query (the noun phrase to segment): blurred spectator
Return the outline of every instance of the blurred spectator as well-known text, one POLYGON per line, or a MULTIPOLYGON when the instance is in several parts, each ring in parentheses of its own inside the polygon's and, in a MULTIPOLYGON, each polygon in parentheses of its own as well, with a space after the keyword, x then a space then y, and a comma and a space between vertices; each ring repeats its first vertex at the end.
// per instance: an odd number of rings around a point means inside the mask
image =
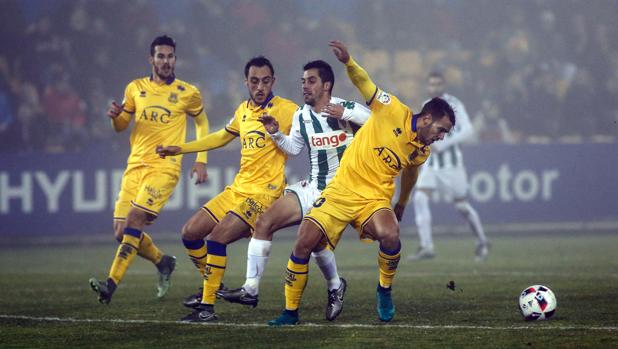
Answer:
POLYGON ((47 116, 48 129, 50 136, 46 145, 46 150, 52 151, 79 150, 87 138, 87 132, 85 126, 86 119, 84 102, 70 84, 68 72, 58 71, 50 85, 44 89, 43 104, 44 110, 47 116))
MULTIPOLYGON (((171 7, 167 1, 77 0, 52 2, 41 0, 3 0, 0 15, 0 74, 0 109, 0 129, 11 136, 11 146, 2 149, 42 149, 62 151, 104 140, 119 142, 100 115, 108 100, 121 99, 126 76, 145 74, 143 63, 149 53, 143 50, 156 35, 166 33, 178 39, 178 77, 202 87, 207 99, 206 107, 213 125, 223 125, 229 117, 234 105, 247 97, 238 87, 244 83, 242 68, 249 57, 262 54, 274 61, 277 78, 276 92, 298 101, 298 68, 311 59, 328 59, 327 40, 339 38, 347 42, 379 84, 392 86, 393 92, 415 105, 422 99, 422 82, 428 71, 438 68, 446 72, 456 94, 466 101, 472 115, 476 114, 486 134, 480 140, 505 142, 616 141, 618 106, 618 49, 615 2, 589 2, 554 0, 511 1, 481 0, 395 0, 380 2, 360 0, 297 2, 235 0, 229 1, 179 0, 171 7), (605 106, 591 120, 579 116, 599 105, 605 106)), ((335 85, 339 96, 357 99, 357 91, 344 81, 335 85)))

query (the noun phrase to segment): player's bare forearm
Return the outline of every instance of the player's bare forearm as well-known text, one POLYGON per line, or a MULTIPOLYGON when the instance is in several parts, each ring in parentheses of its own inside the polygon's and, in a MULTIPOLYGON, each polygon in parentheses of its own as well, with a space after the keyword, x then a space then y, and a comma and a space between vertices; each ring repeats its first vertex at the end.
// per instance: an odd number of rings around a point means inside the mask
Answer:
POLYGON ((418 177, 419 167, 417 166, 411 166, 403 169, 401 176, 400 185, 400 193, 399 197, 398 204, 404 206, 407 204, 411 192, 416 183, 418 177))

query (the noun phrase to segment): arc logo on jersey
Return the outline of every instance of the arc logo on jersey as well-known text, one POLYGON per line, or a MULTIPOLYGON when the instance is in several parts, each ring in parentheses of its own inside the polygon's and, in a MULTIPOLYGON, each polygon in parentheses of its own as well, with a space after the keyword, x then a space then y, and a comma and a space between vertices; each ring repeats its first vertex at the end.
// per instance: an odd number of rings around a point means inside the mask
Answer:
POLYGON ((384 163, 389 167, 393 169, 398 171, 402 169, 401 161, 398 155, 394 151, 387 147, 377 147, 373 148, 374 152, 380 159, 384 163))
POLYGON ((309 136, 310 145, 312 149, 321 150, 334 149, 339 147, 350 143, 351 139, 345 132, 341 130, 336 130, 338 131, 333 131, 321 133, 316 133, 309 136))
POLYGON ((248 149, 265 148, 265 135, 262 131, 253 130, 255 131, 250 131, 246 133, 242 140, 242 145, 243 149, 248 149))
POLYGON ((164 124, 168 124, 170 122, 171 112, 169 109, 159 106, 151 106, 144 108, 140 116, 140 120, 155 122, 159 122, 164 124))

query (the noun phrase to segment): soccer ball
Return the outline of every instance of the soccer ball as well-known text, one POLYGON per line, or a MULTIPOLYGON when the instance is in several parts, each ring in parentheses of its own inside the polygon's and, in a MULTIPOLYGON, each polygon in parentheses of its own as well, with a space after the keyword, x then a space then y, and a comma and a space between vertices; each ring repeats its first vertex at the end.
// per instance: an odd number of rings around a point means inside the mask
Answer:
POLYGON ((548 287, 541 285, 532 285, 523 290, 519 298, 519 306, 523 316, 527 321, 544 320, 553 316, 556 310, 557 302, 555 295, 548 287))

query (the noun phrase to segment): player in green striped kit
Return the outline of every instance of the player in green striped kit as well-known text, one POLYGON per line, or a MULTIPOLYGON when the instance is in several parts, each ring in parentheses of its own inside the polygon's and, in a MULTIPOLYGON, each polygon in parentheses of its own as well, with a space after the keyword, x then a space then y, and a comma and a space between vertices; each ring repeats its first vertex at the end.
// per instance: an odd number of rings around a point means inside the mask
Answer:
POLYGON ((433 72, 428 77, 428 91, 431 97, 439 97, 447 101, 456 114, 457 123, 452 132, 447 135, 443 141, 432 144, 432 153, 420 172, 416 185, 413 200, 415 215, 415 221, 419 232, 420 246, 416 254, 407 258, 411 260, 431 259, 435 256, 431 226, 431 212, 429 206, 429 201, 435 189, 451 197, 458 212, 466 219, 477 238, 475 257, 476 261, 482 261, 487 257, 489 249, 489 243, 487 239, 477 211, 471 206, 467 198, 468 185, 467 174, 463 163, 463 159, 459 144, 475 134, 463 103, 455 97, 445 92, 445 79, 441 73, 433 72))
MULTIPOLYGON (((334 175, 347 146, 352 140, 355 132, 368 119, 370 112, 367 108, 356 103, 331 96, 334 80, 332 68, 324 61, 318 60, 307 63, 303 68, 302 87, 305 104, 296 111, 289 137, 280 132, 277 123, 272 117, 266 116, 261 120, 272 138, 283 151, 291 155, 298 155, 305 146, 308 150, 311 170, 309 178, 287 187, 284 196, 280 198, 262 215, 258 218, 255 231, 248 247, 247 274, 246 282, 241 288, 230 290, 221 290, 217 292, 219 296, 231 302, 257 306, 260 279, 263 274, 270 253, 273 233, 283 227, 299 224, 302 218, 311 208, 314 202, 334 175)), ((328 299, 325 318, 333 321, 342 310, 346 282, 338 276, 334 253, 329 248, 312 254, 327 281, 328 291, 328 299)))

